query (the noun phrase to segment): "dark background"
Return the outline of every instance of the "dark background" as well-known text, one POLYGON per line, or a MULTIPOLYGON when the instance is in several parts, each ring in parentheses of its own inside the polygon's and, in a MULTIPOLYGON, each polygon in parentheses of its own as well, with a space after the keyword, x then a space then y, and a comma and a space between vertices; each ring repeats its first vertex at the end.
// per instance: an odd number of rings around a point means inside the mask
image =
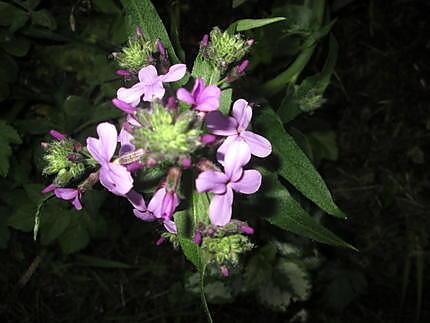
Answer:
MULTIPOLYGON (((308 322, 425 322, 430 319, 428 290, 428 247, 430 170, 427 164, 430 141, 429 87, 430 27, 428 16, 430 5, 429 1, 329 1, 327 12, 331 19, 337 19, 332 31, 339 44, 338 62, 325 95, 326 103, 312 114, 302 115, 290 124, 304 133, 317 130, 334 132, 337 158, 317 160, 318 166, 338 204, 350 218, 345 223, 327 217, 324 224, 359 249, 360 253, 313 243, 325 261, 312 275, 312 295, 308 301, 294 303, 284 312, 276 312, 258 303, 252 294, 237 297, 232 303, 210 305, 215 322, 288 322, 300 308, 307 310, 308 322)), ((31 234, 8 228, 8 238, 0 252, 0 316, 3 322, 92 322, 97 320, 124 322, 205 322, 199 299, 183 289, 184 273, 193 270, 180 253, 169 246, 154 247, 159 232, 136 221, 123 201, 110 199, 99 211, 106 219, 103 232, 79 252, 66 253, 56 243, 43 246, 33 242, 31 234), (88 262, 87 255, 129 264, 131 268, 121 268, 88 262)), ((49 118, 63 108, 65 96, 84 95, 89 105, 100 104, 113 96, 118 81, 113 73, 115 65, 108 56, 126 40, 122 17, 90 1, 42 1, 36 8, 47 10, 55 22, 55 29, 47 19, 42 27, 53 33, 47 36, 28 29, 18 32, 19 36, 29 38, 30 48, 14 58, 19 68, 18 76, 8 83, 10 92, 1 103, 0 116, 17 128, 24 144, 14 148, 10 177, 1 180, 2 194, 0 200, 2 213, 10 212, 10 203, 21 204, 19 195, 8 195, 20 181, 47 182, 39 173, 36 147, 56 120, 49 118)), ((200 38, 214 26, 225 27, 238 18, 271 16, 274 7, 299 1, 248 1, 233 10, 230 1, 184 1, 154 1, 162 18, 168 26, 176 9, 180 14, 180 39, 187 56, 187 63, 192 64, 200 38)), ((238 90, 244 92, 281 72, 287 58, 271 57, 251 70, 244 85, 238 85, 238 90)), ((302 75, 309 75, 321 68, 327 41, 322 39, 320 45, 302 75)), ((256 242, 271 232, 267 225, 257 226, 256 242)), ((61 129, 82 138, 91 130, 61 129)), ((257 36, 275 43, 270 30, 257 36)), ((269 99, 272 106, 279 104, 280 98, 276 96, 269 99)), ((252 56, 264 54, 265 47, 252 56)))

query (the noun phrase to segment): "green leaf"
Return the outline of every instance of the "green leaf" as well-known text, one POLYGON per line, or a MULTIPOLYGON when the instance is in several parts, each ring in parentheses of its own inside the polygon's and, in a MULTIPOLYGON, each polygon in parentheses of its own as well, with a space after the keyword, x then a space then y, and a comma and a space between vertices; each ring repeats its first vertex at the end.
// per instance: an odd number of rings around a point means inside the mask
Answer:
POLYGON ((50 207, 46 207, 40 216, 40 241, 42 245, 48 245, 62 235, 68 227, 70 225, 72 217, 76 216, 76 212, 69 210, 63 209, 59 209, 56 203, 57 208, 50 207))
POLYGON ((274 111, 268 108, 257 118, 256 126, 265 137, 271 141, 273 148, 273 153, 279 160, 279 164, 278 173, 292 184, 296 189, 326 212, 340 218, 346 218, 345 214, 339 209, 333 200, 332 196, 325 183, 309 159, 298 146, 293 139, 285 130, 281 121, 274 111))
POLYGON ((221 93, 219 111, 221 111, 224 115, 228 115, 229 114, 232 101, 232 89, 230 88, 226 88, 228 89, 224 89, 221 93))
POLYGON ((355 248, 324 227, 308 214, 301 206, 291 195, 288 191, 273 174, 266 173, 263 178, 263 190, 261 193, 261 199, 265 200, 264 205, 268 206, 265 211, 271 215, 265 218, 270 223, 283 229, 319 242, 331 245, 349 248, 356 250, 355 248))
POLYGON ((13 58, 8 55, 1 52, 0 53, 0 82, 8 83, 12 83, 16 81, 18 76, 18 66, 13 58))
POLYGON ((54 30, 57 28, 57 24, 54 18, 51 14, 47 9, 40 9, 42 10, 32 12, 31 16, 33 25, 45 27, 49 29, 50 30, 54 30))
POLYGON ((12 37, 10 41, 0 44, 1 47, 8 53, 13 56, 20 57, 21 57, 25 56, 28 52, 30 48, 30 43, 27 38, 23 37, 12 37))
POLYGON ((76 212, 71 219, 71 223, 68 227, 66 231, 61 234, 58 238, 62 251, 66 254, 70 254, 78 251, 86 247, 90 240, 90 236, 88 231, 84 224, 82 217, 83 215, 76 212))
POLYGON ((2 1, 0 1, 0 26, 10 26, 11 31, 13 32, 22 27, 27 19, 27 15, 25 11, 18 7, 2 1))
POLYGON ((171 61, 175 64, 180 62, 176 55, 164 25, 152 3, 148 0, 120 0, 126 10, 128 16, 129 26, 129 34, 131 35, 135 34, 135 30, 138 25, 141 29, 146 37, 153 41, 160 39, 163 43, 167 50, 171 61))
POLYGON ((220 71, 215 67, 204 59, 204 57, 200 54, 198 54, 194 62, 192 73, 193 78, 203 78, 205 81, 206 85, 213 84, 217 84, 218 81, 220 77, 220 71))
POLYGON ((248 0, 233 0, 232 3, 232 8, 236 8, 246 2, 248 0))
POLYGON ((11 144, 20 144, 21 140, 18 134, 14 128, 7 124, 2 120, 0 120, 0 176, 6 177, 8 173, 9 169, 9 159, 12 155, 12 151, 11 144))
POLYGON ((109 14, 119 14, 120 12, 120 10, 115 3, 114 0, 93 0, 92 2, 96 10, 102 13, 109 14))
POLYGON ((29 232, 33 230, 34 222, 34 215, 36 211, 36 207, 32 202, 27 202, 27 203, 19 205, 16 211, 9 217, 7 222, 9 226, 13 227, 15 229, 26 232, 29 232))
POLYGON ((227 30, 231 33, 239 32, 253 29, 262 27, 266 25, 285 20, 287 19, 284 17, 271 17, 273 18, 253 19, 242 19, 235 22, 230 25, 227 30))
POLYGON ((133 267, 125 263, 108 259, 105 259, 97 257, 84 255, 77 255, 76 258, 80 265, 99 268, 103 268, 124 269, 129 269, 133 267))

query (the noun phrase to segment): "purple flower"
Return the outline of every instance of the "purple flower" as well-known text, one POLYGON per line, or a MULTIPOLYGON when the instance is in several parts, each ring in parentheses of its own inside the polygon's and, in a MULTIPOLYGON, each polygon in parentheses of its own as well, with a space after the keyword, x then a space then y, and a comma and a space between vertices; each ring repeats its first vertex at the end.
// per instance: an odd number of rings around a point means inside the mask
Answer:
POLYGON ((73 188, 57 188, 54 190, 54 194, 59 198, 65 200, 71 201, 72 205, 74 206, 76 210, 80 210, 82 209, 82 205, 80 201, 81 196, 81 192, 77 189, 73 188))
POLYGON ((88 150, 93 157, 101 166, 99 173, 99 176, 101 184, 114 194, 122 196, 129 192, 133 186, 133 179, 125 167, 115 162, 110 162, 115 152, 118 138, 115 126, 106 122, 98 125, 97 128, 99 139, 93 138, 91 137, 87 138, 87 146, 88 150))
POLYGON ((134 137, 128 130, 127 132, 128 123, 125 123, 121 129, 117 139, 120 144, 120 149, 119 154, 122 155, 131 152, 135 150, 135 146, 132 142, 133 139, 134 141, 134 137))
POLYGON ((200 173, 196 180, 196 188, 198 192, 210 192, 214 193, 209 209, 209 216, 212 224, 222 226, 230 222, 232 212, 233 196, 233 191, 248 194, 254 193, 260 188, 262 176, 257 170, 243 170, 242 167, 248 163, 250 156, 248 145, 243 141, 237 141, 230 145, 224 160, 224 173, 219 171, 209 170, 200 173))
POLYGON ((221 91, 218 87, 214 85, 210 85, 205 88, 205 83, 203 79, 200 78, 195 80, 195 83, 191 93, 187 90, 183 88, 178 89, 177 94, 177 98, 182 101, 187 103, 193 106, 195 110, 203 112, 208 112, 217 110, 219 106, 220 100, 221 91))
POLYGON ((177 196, 176 192, 167 190, 163 187, 158 190, 154 195, 149 203, 148 207, 143 203, 135 203, 139 200, 137 197, 133 197, 134 203, 129 199, 135 208, 133 211, 136 217, 137 217, 144 221, 150 221, 161 220, 165 226, 166 230, 172 233, 177 233, 176 226, 172 218, 174 211, 179 204, 179 199, 177 196))
POLYGON ((258 157, 266 157, 271 153, 272 149, 271 143, 266 138, 247 130, 252 116, 252 109, 244 99, 238 99, 233 106, 232 117, 226 117, 218 111, 212 112, 207 114, 206 119, 207 126, 210 132, 216 135, 227 136, 227 137, 223 144, 218 148, 217 155, 218 160, 222 163, 226 152, 233 143, 239 141, 245 142, 249 147, 250 153, 258 157))
POLYGON ((53 138, 59 141, 67 139, 66 138, 66 136, 55 130, 50 130, 49 133, 53 138))
POLYGON ((186 64, 177 64, 170 67, 168 72, 164 75, 158 75, 156 68, 152 64, 141 69, 138 74, 139 82, 130 88, 121 87, 117 92, 117 98, 135 108, 140 102, 142 94, 143 96, 143 100, 149 102, 156 98, 161 99, 164 95, 165 91, 163 83, 168 82, 172 82, 180 80, 186 73, 186 64))
POLYGON ((119 109, 129 114, 131 113, 135 113, 137 110, 137 108, 132 106, 129 104, 123 101, 116 98, 115 98, 113 99, 112 100, 112 104, 119 109))
POLYGON ((76 210, 80 210, 82 209, 82 205, 80 201, 82 194, 79 190, 80 189, 70 188, 59 188, 53 183, 46 187, 40 192, 44 193, 48 193, 53 191, 57 198, 63 199, 64 200, 71 201, 72 205, 74 206, 76 210))

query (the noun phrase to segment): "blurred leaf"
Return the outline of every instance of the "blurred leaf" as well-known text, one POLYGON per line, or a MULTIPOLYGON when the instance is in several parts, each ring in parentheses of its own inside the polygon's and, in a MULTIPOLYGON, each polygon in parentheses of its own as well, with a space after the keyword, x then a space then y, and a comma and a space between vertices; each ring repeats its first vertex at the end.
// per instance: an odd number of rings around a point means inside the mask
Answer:
POLYGON ((236 8, 246 2, 248 0, 233 0, 232 3, 232 7, 235 8, 236 8))
POLYGON ((8 53, 13 56, 21 57, 25 56, 28 52, 30 48, 31 45, 27 38, 23 37, 12 37, 9 42, 0 43, 0 47, 1 47, 8 53))
POLYGON ((70 210, 58 207, 58 204, 53 204, 57 207, 53 209, 52 204, 46 207, 40 216, 40 241, 42 245, 47 245, 51 243, 55 240, 62 235, 69 225, 73 216, 76 216, 75 212, 70 210))
POLYGON ((32 202, 36 205, 38 205, 44 198, 44 194, 40 191, 43 189, 43 185, 41 184, 37 184, 31 183, 33 184, 26 184, 24 185, 24 189, 27 195, 32 202))
POLYGON ((70 254, 78 251, 86 247, 90 240, 89 232, 85 226, 82 218, 84 215, 74 211, 75 215, 71 217, 71 222, 66 231, 61 234, 58 238, 62 251, 66 254, 70 254))
POLYGON ((76 259, 79 263, 79 265, 81 265, 99 268, 125 269, 129 269, 133 267, 125 263, 108 259, 105 259, 97 257, 84 255, 78 255, 77 254, 76 259))
POLYGON ((332 76, 337 59, 338 51, 338 45, 334 36, 330 35, 329 50, 325 64, 321 72, 312 76, 305 78, 299 86, 294 85, 289 89, 287 89, 287 93, 282 102, 279 108, 279 114, 281 119, 284 123, 288 123, 304 112, 311 112, 320 107, 324 102, 323 95, 330 82, 331 76, 332 76))
POLYGON ((54 18, 51 14, 47 9, 40 9, 42 10, 32 12, 31 16, 33 25, 45 27, 49 29, 50 30, 54 30, 57 28, 57 24, 54 18))
POLYGON ((7 55, 0 52, 0 84, 1 82, 10 83, 14 82, 17 80, 18 72, 18 67, 14 59, 7 55))
POLYGON ((9 169, 9 159, 12 155, 12 151, 11 144, 21 144, 21 140, 18 134, 14 128, 7 124, 2 120, 0 120, 0 176, 6 177, 8 173, 9 169))
POLYGON ((204 59, 204 57, 200 54, 198 54, 194 62, 193 68, 192 71, 192 76, 195 78, 203 78, 205 81, 206 85, 212 84, 216 85, 220 77, 220 71, 215 67, 204 59))
POLYGON ((262 133, 271 141, 273 148, 273 153, 279 160, 280 165, 278 171, 279 174, 290 182, 295 188, 325 211, 330 214, 340 218, 346 218, 345 214, 337 207, 326 185, 321 177, 308 158, 298 146, 293 139, 285 130, 277 115, 270 109, 265 109, 257 119, 256 124, 262 133))
POLYGON ((221 111, 224 115, 228 115, 229 114, 232 101, 232 89, 230 88, 226 88, 228 89, 224 89, 221 93, 219 111, 221 111))
POLYGON ((33 203, 27 202, 22 202, 17 208, 15 212, 8 218, 8 225, 18 230, 26 232, 30 232, 33 230, 34 222, 34 216, 36 211, 36 207, 33 203))
POLYGON ((10 232, 7 226, 7 220, 9 215, 8 213, 8 209, 4 207, 0 207, 0 249, 5 249, 7 248, 10 235, 10 232))
POLYGON ((96 10, 102 13, 109 14, 118 14, 121 12, 119 8, 118 8, 113 0, 93 0, 92 2, 96 10))
POLYGON ((284 17, 270 17, 272 18, 252 19, 242 19, 234 22, 229 26, 227 30, 231 33, 239 32, 248 30, 258 28, 277 22, 282 21, 287 19, 284 17))
POLYGON ((334 161, 338 160, 338 149, 336 141, 336 133, 333 131, 327 131, 323 132, 315 131, 309 133, 306 135, 312 147, 313 153, 318 159, 318 160, 323 159, 334 161))
POLYGON ((20 28, 24 25, 28 18, 26 12, 20 8, 11 4, 1 1, 0 2, 0 26, 10 26, 11 32, 14 32, 20 28))
POLYGON ((9 96, 10 92, 8 84, 4 82, 0 82, 0 102, 4 100, 9 96))
POLYGON ((140 27, 146 37, 153 41, 160 39, 163 43, 167 50, 171 61, 175 64, 180 62, 176 55, 164 25, 152 3, 148 0, 121 0, 121 2, 125 8, 129 19, 129 35, 134 35, 135 33, 136 27, 140 27))

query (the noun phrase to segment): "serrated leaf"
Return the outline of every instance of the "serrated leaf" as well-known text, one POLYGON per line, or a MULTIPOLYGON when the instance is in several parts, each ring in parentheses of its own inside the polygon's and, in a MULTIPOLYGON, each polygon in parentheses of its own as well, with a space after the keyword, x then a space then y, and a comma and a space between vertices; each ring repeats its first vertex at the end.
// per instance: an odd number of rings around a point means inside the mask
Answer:
POLYGON ((139 26, 142 30, 145 36, 154 41, 160 38, 168 52, 170 59, 174 64, 179 63, 179 59, 176 55, 164 25, 152 3, 148 0, 120 0, 126 10, 129 22, 129 34, 134 36, 136 27, 139 26))
POLYGON ((308 272, 298 264, 292 261, 286 260, 281 260, 278 264, 277 268, 282 274, 288 282, 291 289, 293 295, 292 299, 295 300, 305 301, 309 298, 311 290, 311 286, 310 279, 308 272))
POLYGON ((339 218, 346 218, 345 214, 336 205, 325 183, 309 159, 298 146, 290 135, 285 130, 281 121, 272 109, 266 109, 257 119, 256 125, 264 136, 271 141, 273 148, 273 155, 279 159, 279 167, 276 172, 290 182, 296 189, 326 212, 339 218))
POLYGON ((260 301, 265 305, 277 311, 286 311, 291 302, 291 298, 292 296, 290 292, 281 289, 273 284, 274 283, 270 280, 265 283, 266 284, 261 284, 257 290, 257 295, 260 301))
POLYGON ((232 23, 228 28, 227 30, 232 33, 244 31, 262 27, 271 24, 281 21, 286 20, 286 18, 284 17, 271 17, 273 18, 251 19, 242 19, 232 23))

